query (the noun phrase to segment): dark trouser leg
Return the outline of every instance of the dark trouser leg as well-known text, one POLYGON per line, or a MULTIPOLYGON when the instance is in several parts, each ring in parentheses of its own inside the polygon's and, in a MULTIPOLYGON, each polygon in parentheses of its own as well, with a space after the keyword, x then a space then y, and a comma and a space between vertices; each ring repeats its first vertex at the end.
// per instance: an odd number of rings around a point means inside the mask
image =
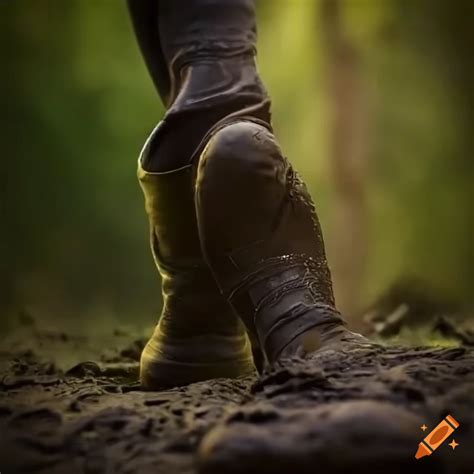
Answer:
POLYGON ((148 171, 168 171, 189 164, 191 157, 208 131, 219 121, 230 114, 246 110, 246 114, 270 122, 270 104, 265 90, 256 71, 254 58, 255 54, 256 29, 254 0, 128 0, 136 33, 150 73, 167 109, 164 118, 149 144, 147 155, 143 157, 143 167, 148 171))

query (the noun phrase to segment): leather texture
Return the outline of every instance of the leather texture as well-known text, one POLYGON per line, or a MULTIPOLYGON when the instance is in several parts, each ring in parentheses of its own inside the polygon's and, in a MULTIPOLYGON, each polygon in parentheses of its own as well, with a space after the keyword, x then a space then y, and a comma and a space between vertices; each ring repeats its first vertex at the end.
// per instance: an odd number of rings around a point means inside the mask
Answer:
POLYGON ((301 178, 284 156, 270 128, 253 120, 237 119, 217 126, 212 132, 200 157, 196 182, 196 205, 200 238, 203 251, 221 290, 245 324, 254 347, 254 355, 261 352, 256 361, 259 370, 266 363, 272 363, 280 358, 295 355, 306 345, 312 350, 353 334, 344 327, 344 321, 335 307, 330 273, 326 257, 321 230, 313 202, 301 178))
MULTIPOLYGON (((248 341, 244 327, 220 292, 208 266, 203 260, 197 228, 194 199, 194 173, 192 164, 169 172, 157 173, 146 172, 139 161, 138 176, 145 198, 145 206, 150 224, 150 239, 153 256, 162 279, 163 309, 158 325, 143 352, 141 362, 141 378, 143 386, 151 388, 179 385, 215 377, 234 377, 248 373, 254 370, 248 341)), ((141 159, 147 154, 153 133, 143 150, 141 159)))

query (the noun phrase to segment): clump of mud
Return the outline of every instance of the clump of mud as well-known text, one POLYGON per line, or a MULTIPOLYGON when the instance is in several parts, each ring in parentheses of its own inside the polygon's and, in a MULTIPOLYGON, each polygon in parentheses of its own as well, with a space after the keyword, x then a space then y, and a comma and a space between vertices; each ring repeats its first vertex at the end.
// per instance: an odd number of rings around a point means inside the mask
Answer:
POLYGON ((150 473, 257 474, 363 472, 367 474, 384 472, 451 473, 472 472, 474 436, 474 351, 472 347, 433 348, 386 347, 373 344, 360 344, 337 352, 329 350, 305 359, 293 359, 277 364, 262 375, 233 380, 219 379, 159 392, 142 392, 137 381, 138 358, 143 341, 126 334, 118 334, 106 341, 97 339, 79 340, 70 334, 50 332, 46 335, 38 332, 26 338, 29 346, 5 343, 0 356, 0 471, 7 473, 150 473), (431 431, 446 414, 451 414, 461 425, 452 436, 459 445, 454 451, 446 442, 430 456, 419 460, 414 457, 418 444, 429 431, 423 432, 420 427, 425 424, 431 431), (73 353, 76 347, 91 348, 66 364, 53 355, 64 351, 73 353))

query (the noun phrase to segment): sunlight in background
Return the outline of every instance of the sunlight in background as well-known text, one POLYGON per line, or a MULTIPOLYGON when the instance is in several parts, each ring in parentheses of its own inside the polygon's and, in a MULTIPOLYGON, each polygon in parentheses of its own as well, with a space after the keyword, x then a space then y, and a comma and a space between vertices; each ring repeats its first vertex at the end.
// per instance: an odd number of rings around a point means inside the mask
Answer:
MULTIPOLYGON (((282 0, 259 2, 259 68, 273 100, 273 123, 283 148, 307 182, 321 216, 331 266, 335 269, 336 293, 349 312, 355 315, 396 280, 416 276, 439 291, 468 303, 471 297, 472 249, 468 222, 472 216, 472 147, 470 143, 468 94, 473 71, 468 44, 469 22, 442 0, 413 2, 340 0, 336 33, 322 12, 324 1, 282 0), (348 187, 341 186, 341 174, 334 174, 338 135, 343 143, 340 161, 363 171, 348 187), (356 59, 341 62, 327 38, 334 33, 341 37, 356 59), (350 102, 340 103, 334 82, 341 74, 350 102), (351 196, 362 196, 356 204, 351 196), (424 14, 429 3, 430 17, 424 14)), ((24 307, 38 318, 66 319, 107 318, 151 324, 160 307, 160 286, 148 249, 147 225, 135 172, 139 147, 164 112, 138 51, 123 2, 68 0, 22 0, 1 6, 9 12, 0 19, 0 47, 3 65, 2 88, 9 121, 5 124, 6 210, 3 225, 6 272, 2 272, 3 310, 10 322, 24 307)))

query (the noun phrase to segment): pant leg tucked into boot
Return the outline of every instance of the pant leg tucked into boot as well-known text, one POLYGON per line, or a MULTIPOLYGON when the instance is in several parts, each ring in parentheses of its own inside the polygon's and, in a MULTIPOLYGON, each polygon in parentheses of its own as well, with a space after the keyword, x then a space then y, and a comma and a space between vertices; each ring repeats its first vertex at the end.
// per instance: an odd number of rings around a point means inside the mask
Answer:
POLYGON ((221 119, 244 108, 251 108, 256 116, 268 118, 269 100, 255 68, 255 16, 253 0, 162 0, 149 3, 150 8, 129 0, 137 34, 150 70, 167 110, 161 123, 155 130, 144 148, 140 161, 139 176, 150 221, 152 248, 162 279, 164 306, 160 322, 142 354, 141 365, 142 384, 151 388, 183 384, 215 377, 231 377, 249 373, 253 368, 251 353, 244 327, 220 292, 202 255, 196 224, 194 197, 195 166, 191 162, 191 157, 207 132, 221 119))
MULTIPOLYGON (((257 366, 261 368, 265 360, 272 362, 280 358, 351 336, 335 308, 321 233, 312 202, 301 180, 283 156, 270 130, 270 101, 256 69, 255 58, 256 27, 254 0, 160 0, 152 10, 153 21, 139 8, 137 12, 151 30, 138 35, 150 69, 167 109, 163 122, 153 133, 142 154, 139 175, 150 220, 153 252, 163 280, 164 307, 160 322, 142 355, 141 374, 143 385, 150 387, 176 385, 218 376, 232 376, 248 372, 252 366, 241 323, 233 316, 228 302, 246 326, 257 366)), ((141 31, 143 24, 137 20, 135 27, 141 31)))

